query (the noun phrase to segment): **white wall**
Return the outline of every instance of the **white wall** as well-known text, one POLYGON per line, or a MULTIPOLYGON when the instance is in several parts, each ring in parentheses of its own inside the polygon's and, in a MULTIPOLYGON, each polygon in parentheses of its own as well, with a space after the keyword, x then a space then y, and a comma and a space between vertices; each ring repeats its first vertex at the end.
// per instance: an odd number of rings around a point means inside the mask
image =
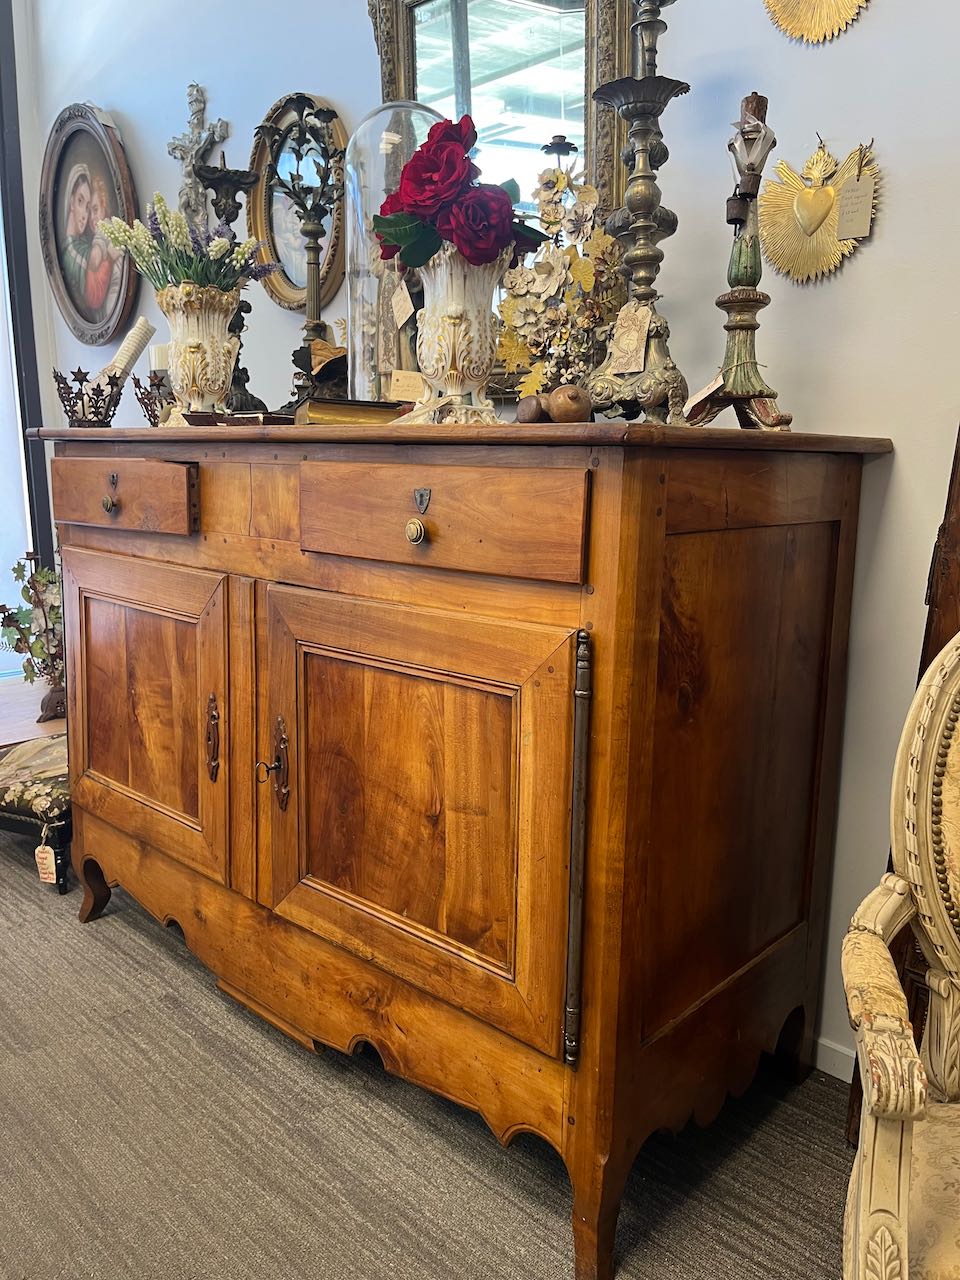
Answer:
MULTIPOLYGON (((223 149, 230 167, 247 167, 255 129, 274 102, 290 92, 303 90, 323 95, 337 107, 348 133, 380 98, 379 62, 364 0, 324 0, 296 8, 248 0, 170 0, 160 7, 114 0, 92 0, 79 8, 62 0, 13 0, 18 19, 18 79, 29 226, 34 224, 43 148, 50 128, 60 110, 73 101, 91 101, 110 113, 122 136, 141 207, 159 190, 175 205, 181 177, 179 164, 167 155, 167 142, 187 127, 186 85, 194 79, 208 91, 207 119, 224 118, 231 128, 223 149)), ((274 408, 290 397, 293 369, 289 356, 300 341, 304 315, 283 310, 257 285, 245 293, 254 306, 244 338, 243 359, 251 374, 249 388, 274 408)), ((38 325, 46 342, 38 353, 42 383, 50 362, 63 369, 102 367, 119 344, 91 349, 74 338, 49 295, 37 241, 31 265, 38 325)), ((147 286, 141 287, 135 314, 145 314, 158 330, 157 342, 166 341, 167 325, 147 286)), ((128 387, 116 421, 138 422, 143 417, 128 387)), ((344 291, 324 313, 328 321, 345 311, 344 291)), ((51 422, 63 417, 54 394, 44 407, 51 422)), ((235 228, 246 235, 244 214, 235 228)))
MULTIPOLYGON (((781 141, 777 152, 799 168, 815 147, 817 129, 838 157, 872 136, 885 177, 880 215, 872 241, 830 282, 800 289, 768 272, 764 282, 774 301, 762 317, 760 358, 799 430, 892 436, 897 456, 868 463, 865 478, 850 657, 850 679, 821 1047, 823 1065, 846 1075, 853 1063, 839 980, 839 942, 853 908, 885 868, 889 777, 899 731, 914 684, 923 626, 926 570, 942 509, 960 409, 957 311, 960 280, 954 238, 958 195, 956 114, 949 99, 960 20, 946 4, 909 15, 896 0, 875 0, 853 29, 828 47, 810 48, 791 43, 770 23, 761 0, 681 0, 664 13, 671 27, 661 46, 660 70, 690 80, 694 92, 670 105, 663 123, 672 158, 660 177, 665 201, 680 214, 680 231, 665 247, 662 307, 673 325, 672 353, 695 387, 711 379, 722 354, 722 319, 712 300, 724 287, 729 243, 723 208, 732 183, 725 145, 742 96, 755 89, 771 97, 770 120, 781 141)), ((272 102, 293 89, 316 91, 334 102, 349 129, 379 100, 378 65, 365 0, 323 0, 308 6, 274 6, 244 0, 143 7, 111 0, 78 6, 59 0, 14 0, 19 22, 18 56, 28 211, 36 207, 40 160, 47 131, 62 106, 88 98, 112 113, 122 131, 140 197, 178 191, 178 171, 164 144, 186 121, 185 84, 195 78, 208 89, 210 113, 231 121, 228 163, 245 164, 253 129, 272 102)), ((298 320, 253 290, 254 313, 245 349, 252 389, 273 404, 289 389, 289 354, 298 339, 298 320)), ((62 369, 96 357, 73 340, 49 298, 36 242, 32 260, 41 366, 54 357, 62 369)), ((162 320, 144 290, 140 305, 163 333, 162 320)), ((343 313, 342 294, 329 315, 343 313)))

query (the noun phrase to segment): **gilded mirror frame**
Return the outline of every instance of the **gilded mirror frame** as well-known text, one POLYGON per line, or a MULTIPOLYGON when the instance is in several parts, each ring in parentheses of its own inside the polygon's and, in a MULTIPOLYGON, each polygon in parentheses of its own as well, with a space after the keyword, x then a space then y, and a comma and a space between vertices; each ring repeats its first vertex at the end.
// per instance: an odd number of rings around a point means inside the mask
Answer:
MULTIPOLYGON (((267 180, 265 171, 269 160, 268 146, 261 137, 255 136, 248 168, 258 174, 258 181, 249 194, 246 204, 248 235, 266 244, 257 257, 262 262, 280 261, 272 228, 273 187, 267 180)), ((320 263, 320 304, 323 308, 332 301, 343 283, 345 270, 343 203, 338 201, 331 216, 327 246, 320 263)), ((305 311, 307 288, 298 286, 287 275, 281 264, 280 270, 266 277, 260 282, 272 300, 286 310, 305 311)), ((303 96, 311 98, 315 108, 332 106, 327 100, 312 94, 287 94, 271 106, 262 123, 285 130, 295 121, 295 113, 290 104, 291 98, 303 96)), ((347 136, 342 120, 338 116, 332 123, 331 128, 336 147, 346 149, 347 136)))
MULTIPOLYGON (((585 0, 585 167, 588 179, 600 192, 600 209, 607 214, 623 204, 627 172, 620 155, 627 141, 625 124, 613 110, 599 107, 592 97, 594 89, 603 83, 633 74, 630 5, 623 0, 585 0)), ((414 9, 428 0, 367 0, 380 56, 383 101, 416 100, 414 33, 414 9)))

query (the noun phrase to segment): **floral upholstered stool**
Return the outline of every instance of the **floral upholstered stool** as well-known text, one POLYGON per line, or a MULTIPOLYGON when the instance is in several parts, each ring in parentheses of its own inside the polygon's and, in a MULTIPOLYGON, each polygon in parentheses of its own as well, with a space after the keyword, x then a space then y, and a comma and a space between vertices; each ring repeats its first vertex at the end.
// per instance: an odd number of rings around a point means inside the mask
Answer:
POLYGON ((66 733, 25 742, 0 750, 0 829, 33 836, 37 844, 37 861, 42 879, 56 883, 60 894, 67 893, 67 873, 71 835, 71 814, 68 775, 66 733))

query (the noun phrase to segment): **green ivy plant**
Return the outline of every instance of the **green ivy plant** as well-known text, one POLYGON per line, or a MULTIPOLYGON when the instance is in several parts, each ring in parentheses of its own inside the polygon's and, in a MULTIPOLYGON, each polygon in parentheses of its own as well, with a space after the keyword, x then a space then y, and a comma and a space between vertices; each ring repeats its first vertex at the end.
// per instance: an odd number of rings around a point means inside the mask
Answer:
POLYGON ((37 558, 28 554, 12 568, 14 582, 20 584, 22 604, 11 606, 0 603, 0 648, 25 656, 22 666, 25 681, 32 684, 40 678, 55 687, 63 684, 64 668, 63 619, 60 581, 56 571, 32 563, 37 558))

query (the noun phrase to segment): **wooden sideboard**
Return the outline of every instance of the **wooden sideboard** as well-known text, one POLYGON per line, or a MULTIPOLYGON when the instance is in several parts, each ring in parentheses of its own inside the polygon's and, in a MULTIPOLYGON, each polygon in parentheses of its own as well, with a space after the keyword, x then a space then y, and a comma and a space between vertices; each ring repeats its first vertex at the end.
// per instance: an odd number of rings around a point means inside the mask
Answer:
POLYGON ((862 456, 889 450, 889 441, 721 430, 665 430, 606 424, 568 426, 229 428, 41 432, 56 443, 52 489, 63 551, 75 868, 86 889, 80 919, 95 918, 119 883, 160 921, 175 922, 224 990, 309 1047, 372 1045, 389 1070, 480 1112, 502 1143, 522 1130, 539 1134, 562 1155, 572 1181, 577 1280, 609 1280, 618 1206, 631 1161, 652 1130, 711 1119, 728 1093, 746 1088, 765 1049, 807 1063, 815 1025, 836 803, 848 628, 862 456))

